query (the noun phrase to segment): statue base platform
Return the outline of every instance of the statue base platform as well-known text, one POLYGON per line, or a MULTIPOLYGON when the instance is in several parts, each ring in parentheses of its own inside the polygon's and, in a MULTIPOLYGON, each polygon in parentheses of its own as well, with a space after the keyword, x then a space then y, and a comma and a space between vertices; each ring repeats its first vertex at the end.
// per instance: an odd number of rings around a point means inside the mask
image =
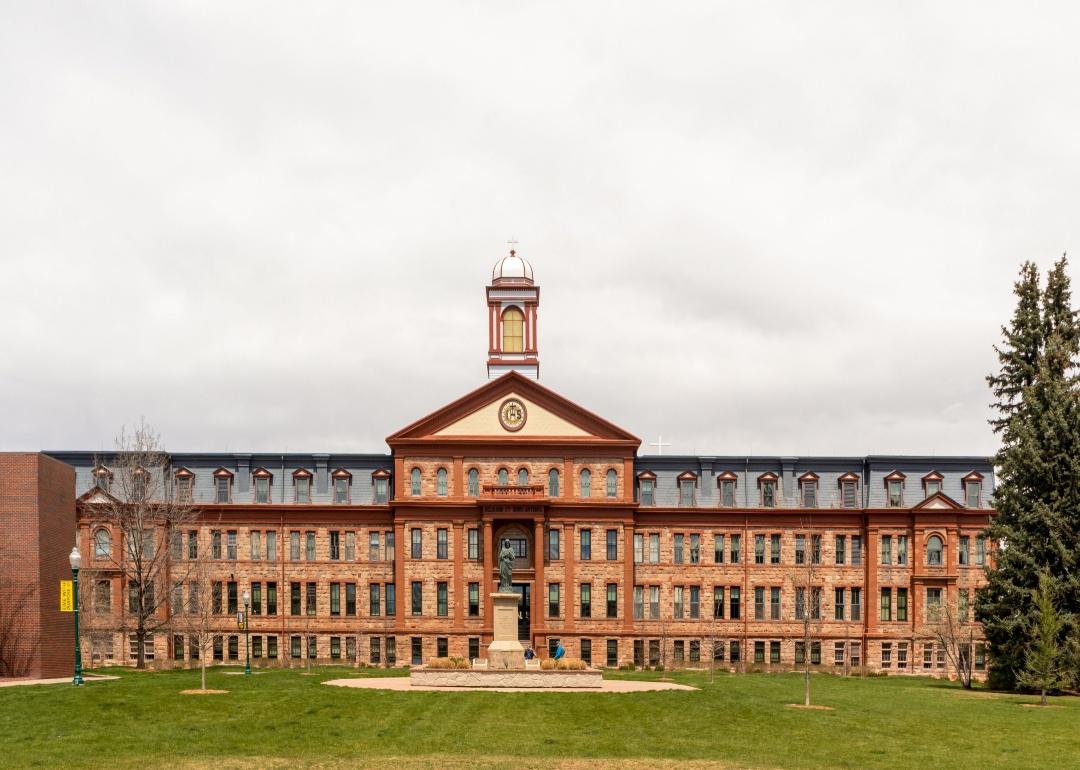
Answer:
POLYGON ((515 593, 494 592, 488 595, 493 607, 493 640, 487 649, 488 669, 506 670, 523 668, 524 663, 524 648, 518 639, 518 626, 520 597, 515 593))
POLYGON ((410 670, 410 684, 415 686, 436 687, 563 689, 600 689, 603 685, 602 671, 594 670, 571 671, 508 669, 486 669, 454 670, 426 669, 421 667, 410 670))

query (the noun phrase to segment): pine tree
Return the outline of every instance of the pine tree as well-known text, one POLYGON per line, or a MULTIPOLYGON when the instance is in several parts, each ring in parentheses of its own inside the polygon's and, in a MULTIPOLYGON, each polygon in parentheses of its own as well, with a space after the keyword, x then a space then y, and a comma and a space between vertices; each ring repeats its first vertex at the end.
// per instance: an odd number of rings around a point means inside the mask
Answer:
POLYGON ((1003 438, 1007 444, 1010 438, 1008 428, 1010 420, 1020 408, 1023 389, 1033 383, 1043 342, 1044 332, 1040 311, 1039 270, 1033 262, 1028 261, 1022 265, 1019 278, 1014 285, 1014 292, 1018 299, 1011 326, 1002 328, 1004 343, 1002 347, 994 346, 1000 362, 1000 373, 986 377, 996 401, 992 405, 999 413, 1000 417, 990 420, 995 432, 1004 432, 1003 438))
POLYGON ((1042 705, 1047 706, 1047 692, 1067 686, 1072 678, 1067 653, 1068 649, 1064 634, 1066 619, 1056 607, 1054 581, 1046 571, 1039 575, 1039 583, 1033 597, 1035 611, 1034 622, 1028 633, 1031 641, 1024 670, 1019 673, 1018 681, 1021 685, 1040 691, 1042 705))
MULTIPOLYGON (((1068 618, 1080 610, 1080 407, 1076 379, 1072 376, 1077 362, 1076 314, 1069 308, 1070 293, 1064 259, 1055 266, 1036 322, 1042 342, 1032 380, 1020 389, 1018 399, 1011 397, 1011 388, 1022 381, 1017 375, 1028 360, 1014 349, 1002 354, 1002 375, 990 381, 1000 399, 998 407, 1003 444, 996 458, 999 482, 994 496, 997 514, 986 535, 1002 546, 987 574, 989 584, 978 593, 976 613, 983 626, 991 651, 991 684, 1001 687, 1014 688, 1027 663, 1029 630, 1035 627, 1037 608, 1033 600, 1040 572, 1046 571, 1055 582, 1062 609, 1068 618)), ((1031 324, 1029 288, 1024 277, 1034 274, 1026 264, 1016 288, 1019 299, 1016 317, 1031 324)), ((1031 330, 1006 332, 1007 346, 1014 340, 1031 339, 1031 330)))

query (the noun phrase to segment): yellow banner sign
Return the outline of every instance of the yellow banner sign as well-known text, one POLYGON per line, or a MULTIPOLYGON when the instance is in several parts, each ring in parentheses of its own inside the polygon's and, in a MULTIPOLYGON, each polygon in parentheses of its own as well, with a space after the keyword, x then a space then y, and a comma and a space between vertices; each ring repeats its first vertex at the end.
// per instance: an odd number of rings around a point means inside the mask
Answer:
POLYGON ((70 580, 60 580, 60 612, 73 612, 74 609, 73 604, 73 582, 70 580))

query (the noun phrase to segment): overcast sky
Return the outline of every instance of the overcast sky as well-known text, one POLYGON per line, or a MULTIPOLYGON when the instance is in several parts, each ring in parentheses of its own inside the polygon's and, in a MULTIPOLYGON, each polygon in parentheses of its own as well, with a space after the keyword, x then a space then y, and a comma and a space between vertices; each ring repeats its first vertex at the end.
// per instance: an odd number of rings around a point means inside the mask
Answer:
POLYGON ((146 416, 173 450, 385 451, 384 436, 485 382, 484 286, 511 236, 534 266, 540 293, 541 382, 650 442, 663 433, 666 453, 740 454, 993 453, 985 382, 1019 262, 1032 258, 1044 268, 1079 240, 1080 12, 1075 3, 524 3, 0 2, 0 449, 107 449, 120 426, 146 416))

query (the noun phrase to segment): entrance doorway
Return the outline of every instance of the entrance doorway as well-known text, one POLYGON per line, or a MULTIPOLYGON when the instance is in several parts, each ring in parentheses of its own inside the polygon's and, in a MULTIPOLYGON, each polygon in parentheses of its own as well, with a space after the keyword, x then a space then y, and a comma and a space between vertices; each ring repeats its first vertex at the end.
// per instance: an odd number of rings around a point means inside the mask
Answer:
POLYGON ((530 615, 531 584, 527 583, 512 583, 512 588, 519 598, 518 613, 518 637, 519 641, 525 641, 530 640, 531 636, 530 615))

